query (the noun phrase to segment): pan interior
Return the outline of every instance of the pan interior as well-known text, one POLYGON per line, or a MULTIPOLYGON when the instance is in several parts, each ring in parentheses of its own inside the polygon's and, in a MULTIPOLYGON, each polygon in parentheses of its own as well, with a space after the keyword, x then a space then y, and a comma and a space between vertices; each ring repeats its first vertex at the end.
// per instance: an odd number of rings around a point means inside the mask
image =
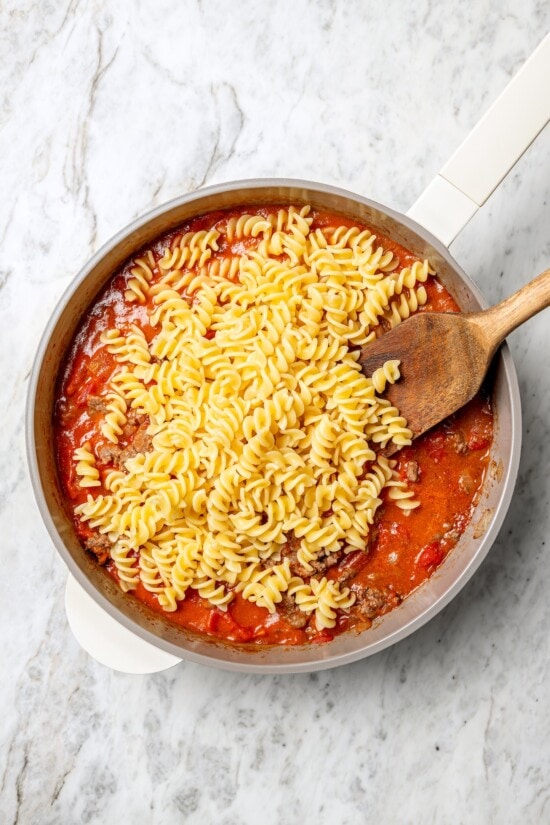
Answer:
POLYGON ((506 344, 501 350, 494 365, 492 395, 495 418, 495 432, 489 472, 475 514, 456 547, 433 576, 398 607, 374 623, 371 629, 359 634, 349 631, 328 644, 299 647, 255 648, 223 644, 185 631, 122 592, 79 542, 67 510, 56 469, 53 432, 53 411, 59 368, 82 317, 110 277, 141 247, 196 216, 215 210, 266 205, 308 205, 348 217, 381 231, 422 258, 428 257, 446 288, 466 312, 487 306, 478 289, 459 268, 443 245, 409 219, 368 200, 330 187, 299 181, 248 181, 215 187, 186 196, 153 211, 123 230, 101 249, 76 278, 59 305, 44 334, 31 377, 27 414, 28 453, 34 487, 41 512, 55 545, 74 576, 103 608, 141 637, 178 656, 231 669, 258 670, 264 672, 309 670, 342 664, 376 652, 409 634, 436 613, 461 589, 488 552, 504 516, 513 489, 519 454, 519 397, 514 367, 506 344))

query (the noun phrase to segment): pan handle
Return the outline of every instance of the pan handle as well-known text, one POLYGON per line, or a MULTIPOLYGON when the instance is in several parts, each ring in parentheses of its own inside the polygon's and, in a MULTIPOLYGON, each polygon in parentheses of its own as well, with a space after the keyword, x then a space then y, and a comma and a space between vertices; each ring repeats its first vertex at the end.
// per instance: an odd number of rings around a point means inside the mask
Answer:
POLYGON ((180 663, 181 659, 166 652, 137 636, 112 617, 92 599, 79 583, 69 573, 65 594, 65 607, 70 627, 77 641, 84 650, 101 664, 116 671, 128 674, 149 674, 161 671, 180 663))
POLYGON ((448 246, 505 177, 550 119, 550 37, 549 33, 444 166, 409 210, 407 214, 448 246))

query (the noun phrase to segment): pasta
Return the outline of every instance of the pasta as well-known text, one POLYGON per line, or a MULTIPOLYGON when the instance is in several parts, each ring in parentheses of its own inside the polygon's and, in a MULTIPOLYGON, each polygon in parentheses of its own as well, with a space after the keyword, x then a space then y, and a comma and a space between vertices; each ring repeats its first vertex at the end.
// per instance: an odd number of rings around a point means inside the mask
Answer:
POLYGON ((81 447, 76 449, 72 458, 76 463, 75 473, 80 477, 80 487, 89 487, 100 486, 101 482, 99 478, 99 472, 95 466, 95 457, 91 450, 91 446, 90 442, 85 442, 81 447))
MULTIPOLYGON (((390 462, 375 453, 376 445, 411 443, 405 419, 379 395, 399 377, 398 361, 389 361, 370 378, 362 374, 351 345, 367 343, 384 314, 394 323, 420 302, 414 288, 430 274, 426 263, 396 271, 394 255, 375 245, 375 236, 365 229, 338 227, 326 235, 318 228, 310 240, 310 210, 289 208, 272 214, 232 217, 221 228, 228 242, 257 238, 256 248, 231 259, 211 259, 222 236, 215 227, 177 235, 155 266, 150 250, 131 269, 128 300, 153 301, 149 316, 155 335, 148 342, 142 329, 134 323, 126 334, 114 327, 101 334, 101 342, 121 366, 113 375, 101 432, 111 444, 122 434, 129 410, 148 420, 149 449, 132 457, 105 478, 106 496, 91 497, 76 509, 82 521, 95 524, 116 543, 111 554, 124 590, 134 589, 139 581, 158 597, 163 610, 174 611, 190 587, 223 612, 236 593, 274 613, 293 576, 283 548, 295 541, 298 562, 307 577, 321 554, 364 550, 383 488, 406 513, 418 506, 406 484, 393 477, 390 462)), ((300 609, 314 613, 318 629, 334 626, 336 611, 351 607, 355 595, 331 581, 294 582, 300 609)), ((81 486, 101 486, 89 443, 74 454, 81 486)))
POLYGON ((149 286, 153 276, 153 271, 155 267, 155 261, 153 253, 150 250, 145 256, 135 259, 134 263, 130 270, 132 276, 128 282, 128 287, 125 293, 125 299, 130 302, 134 302, 145 303, 147 297, 149 293, 149 286))
POLYGON ((118 443, 118 436, 122 435, 123 431, 123 427, 127 421, 127 404, 123 397, 117 393, 112 392, 107 394, 106 398, 109 402, 106 406, 107 410, 104 420, 101 425, 101 431, 105 438, 114 443, 118 443))
POLYGON ((379 508, 388 500, 406 516, 419 506, 416 494, 383 451, 389 446, 399 449, 412 443, 406 421, 383 395, 387 386, 400 379, 399 361, 389 360, 371 376, 364 375, 358 362, 359 349, 421 307, 427 302, 426 282, 434 274, 426 260, 405 264, 367 228, 347 224, 318 224, 308 206, 232 213, 173 234, 164 246, 143 250, 127 269, 125 301, 138 306, 127 323, 110 325, 99 336, 100 350, 114 365, 103 387, 96 435, 74 449, 73 462, 79 487, 86 492, 74 509, 80 522, 104 537, 122 590, 143 589, 154 596, 165 613, 175 612, 193 591, 224 615, 235 596, 269 612, 290 610, 321 632, 331 629, 355 603, 357 592, 327 575, 330 565, 352 553, 366 553, 379 508))

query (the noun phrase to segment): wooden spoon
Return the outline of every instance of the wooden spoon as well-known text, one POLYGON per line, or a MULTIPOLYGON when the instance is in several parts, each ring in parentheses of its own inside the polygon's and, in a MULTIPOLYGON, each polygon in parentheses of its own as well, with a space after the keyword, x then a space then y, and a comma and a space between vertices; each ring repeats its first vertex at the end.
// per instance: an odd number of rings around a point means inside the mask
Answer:
POLYGON ((406 419, 414 439, 467 403, 479 389, 495 352, 507 335, 538 312, 550 305, 550 269, 548 269, 506 300, 488 310, 472 313, 450 313, 422 312, 410 318, 362 349, 359 360, 365 374, 370 375, 386 361, 396 359, 400 361, 401 378, 397 383, 387 386, 385 395, 406 419))

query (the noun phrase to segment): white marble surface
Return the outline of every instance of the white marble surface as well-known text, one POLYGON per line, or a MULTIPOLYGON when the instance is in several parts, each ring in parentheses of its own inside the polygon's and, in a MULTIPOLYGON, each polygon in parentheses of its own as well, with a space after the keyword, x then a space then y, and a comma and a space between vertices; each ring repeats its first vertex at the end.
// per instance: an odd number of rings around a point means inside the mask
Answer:
MULTIPOLYGON (((443 613, 412 637, 378 656, 338 670, 294 677, 229 674, 188 664, 152 677, 128 677, 108 671, 81 652, 68 629, 62 602, 66 573, 49 540, 33 501, 25 463, 23 412, 28 375, 38 338, 51 310, 79 267, 112 233, 148 208, 202 184, 250 176, 297 176, 331 182, 405 210, 550 27, 550 7, 542 0, 375 2, 163 0, 135 3, 7 0, 0 7, 0 298, 2 425, 0 508, 2 542, 0 772, 0 824, 168 822, 265 823, 538 823, 550 821, 550 648, 549 355, 548 312, 511 336, 524 403, 524 443, 518 485, 506 522, 490 556, 471 582, 443 613)), ((550 130, 546 129, 502 186, 454 244, 454 255, 494 302, 550 263, 550 130)))

